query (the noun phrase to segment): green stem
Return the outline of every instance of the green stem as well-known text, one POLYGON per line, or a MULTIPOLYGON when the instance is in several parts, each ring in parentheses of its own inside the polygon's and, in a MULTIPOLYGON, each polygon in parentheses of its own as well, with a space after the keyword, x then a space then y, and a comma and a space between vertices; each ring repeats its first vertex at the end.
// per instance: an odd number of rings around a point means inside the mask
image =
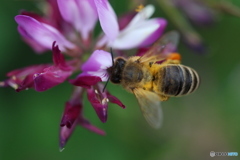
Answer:
POLYGON ((166 14, 170 20, 178 29, 184 36, 187 41, 190 41, 194 43, 201 43, 202 41, 201 37, 200 36, 194 29, 189 22, 181 13, 177 8, 170 4, 169 4, 170 2, 166 0, 157 0, 158 3, 161 8, 166 14))

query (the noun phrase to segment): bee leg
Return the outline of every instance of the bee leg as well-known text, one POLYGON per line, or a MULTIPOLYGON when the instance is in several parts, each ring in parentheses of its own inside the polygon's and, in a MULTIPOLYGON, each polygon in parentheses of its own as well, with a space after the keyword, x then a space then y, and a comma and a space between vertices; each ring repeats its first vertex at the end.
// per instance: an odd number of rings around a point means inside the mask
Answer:
POLYGON ((168 96, 160 95, 159 94, 160 101, 166 101, 170 98, 168 96))

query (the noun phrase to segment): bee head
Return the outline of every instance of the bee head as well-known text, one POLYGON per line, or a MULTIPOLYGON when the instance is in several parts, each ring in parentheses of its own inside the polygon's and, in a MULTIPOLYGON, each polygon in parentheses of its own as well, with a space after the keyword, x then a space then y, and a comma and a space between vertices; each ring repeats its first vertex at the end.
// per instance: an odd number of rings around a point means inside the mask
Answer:
POLYGON ((112 48, 110 48, 112 60, 112 66, 107 69, 107 71, 109 75, 109 77, 103 89, 103 93, 107 85, 109 80, 113 83, 118 84, 121 82, 122 77, 121 75, 126 62, 127 61, 123 58, 121 57, 117 57, 114 61, 113 55, 112 48))
POLYGON ((120 57, 119 57, 115 59, 112 67, 108 68, 108 70, 107 70, 110 76, 110 78, 109 76, 111 82, 114 83, 119 84, 121 82, 122 76, 122 72, 125 65, 126 61, 124 58, 120 57))

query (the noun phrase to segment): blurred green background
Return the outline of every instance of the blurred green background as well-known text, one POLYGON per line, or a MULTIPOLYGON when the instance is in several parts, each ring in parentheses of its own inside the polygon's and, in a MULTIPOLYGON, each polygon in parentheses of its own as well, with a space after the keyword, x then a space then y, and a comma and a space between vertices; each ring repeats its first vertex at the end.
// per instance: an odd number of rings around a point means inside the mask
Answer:
MULTIPOLYGON (((108 88, 110 92, 121 100, 128 107, 124 109, 109 103, 109 117, 106 123, 102 124, 86 99, 84 103, 84 114, 93 124, 106 131, 107 136, 100 136, 78 126, 63 151, 59 153, 58 142, 58 135, 60 119, 64 108, 64 104, 70 96, 72 88, 67 82, 45 92, 40 93, 33 90, 24 91, 17 93, 11 88, 0 88, 0 160, 49 160, 53 159, 62 160, 68 159, 75 160, 81 159, 86 160, 131 160, 135 159, 142 160, 178 160, 235 159, 240 159, 240 157, 217 157, 211 158, 209 155, 210 151, 221 152, 240 152, 240 54, 240 18, 221 14, 217 23, 210 27, 195 28, 203 38, 208 47, 208 54, 197 54, 190 50, 181 42, 178 50, 182 54, 183 64, 190 66, 198 71, 202 80, 200 88, 194 94, 179 98, 172 98, 168 101, 162 103, 164 115, 163 127, 158 130, 154 130, 147 124, 142 116, 135 97, 118 86, 110 84, 108 88)), ((37 55, 21 39, 16 29, 17 25, 12 18, 22 9, 33 11, 37 10, 36 1, 5 0, 0 3, 0 80, 4 80, 8 71, 30 65, 51 62, 51 54, 37 55)), ((118 14, 128 10, 126 6, 128 1, 112 1, 111 3, 118 14)), ((165 16, 158 7, 155 16, 165 16)), ((168 30, 175 28, 170 22, 168 30)), ((240 5, 239 0, 234 0, 234 4, 240 5)))

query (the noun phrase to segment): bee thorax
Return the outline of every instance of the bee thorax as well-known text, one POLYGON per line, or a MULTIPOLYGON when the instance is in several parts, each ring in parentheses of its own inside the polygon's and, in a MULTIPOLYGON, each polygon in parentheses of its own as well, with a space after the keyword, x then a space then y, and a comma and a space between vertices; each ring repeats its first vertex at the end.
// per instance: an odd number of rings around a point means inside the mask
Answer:
POLYGON ((142 68, 137 67, 133 65, 129 65, 127 66, 126 66, 122 75, 122 79, 123 78, 125 83, 130 84, 131 84, 134 83, 132 84, 139 83, 143 78, 143 73, 141 69, 142 68))

